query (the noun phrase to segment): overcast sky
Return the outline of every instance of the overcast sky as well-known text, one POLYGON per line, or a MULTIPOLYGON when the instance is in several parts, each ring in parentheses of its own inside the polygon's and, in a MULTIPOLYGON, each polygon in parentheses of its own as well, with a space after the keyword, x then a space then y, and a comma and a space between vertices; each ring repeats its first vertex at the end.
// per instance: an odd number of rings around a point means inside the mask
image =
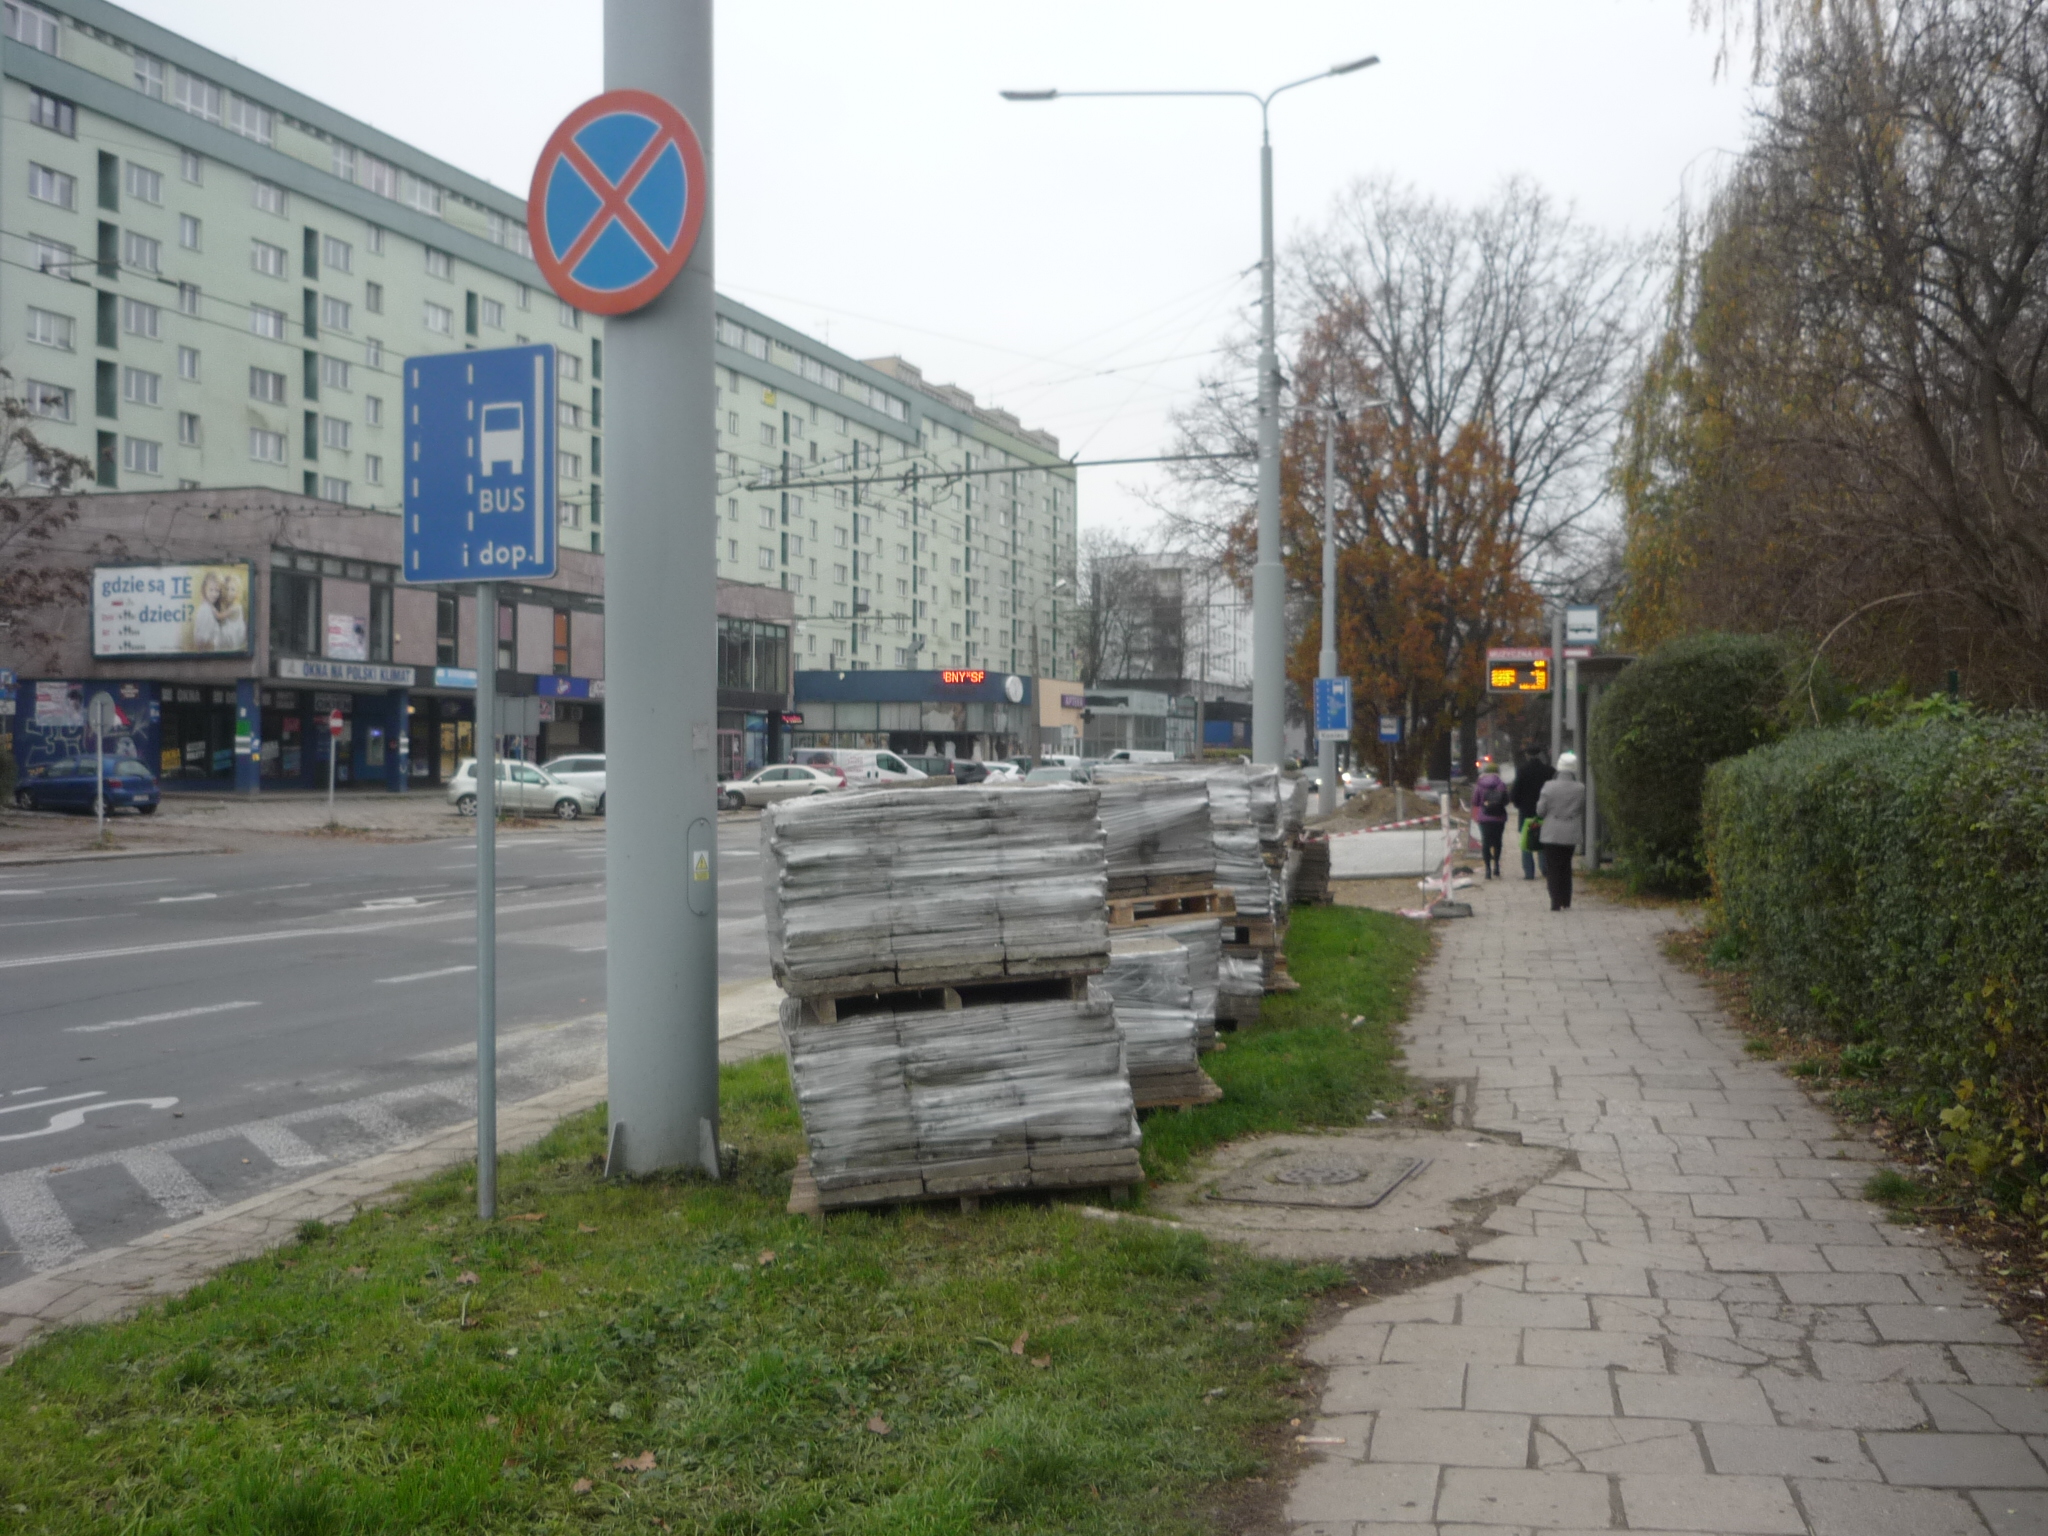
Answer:
MULTIPOLYGON (((1058 436, 1065 454, 1093 458, 1156 454, 1171 446, 1171 416, 1225 337, 1250 322, 1258 251, 1257 108, 1247 101, 1003 103, 1001 87, 1266 89, 1341 61, 1378 52, 1380 67, 1290 92, 1273 108, 1279 238, 1321 223, 1334 197, 1360 175, 1387 173, 1449 200, 1480 201, 1510 175, 1527 175, 1612 230, 1649 234, 1666 227, 1682 187, 1698 188, 1742 141, 1749 98, 1742 77, 1714 79, 1714 41, 1687 25, 1687 0, 1433 0, 1427 4, 1241 0, 891 0, 749 0, 718 7, 714 192, 719 289, 862 358, 893 352, 1058 436)), ((600 0, 129 0, 131 9, 523 196, 538 149, 565 112, 603 87, 600 0)), ((1132 526, 1150 518, 1137 494, 1154 470, 1085 470, 1080 499, 1083 526, 1132 526)))

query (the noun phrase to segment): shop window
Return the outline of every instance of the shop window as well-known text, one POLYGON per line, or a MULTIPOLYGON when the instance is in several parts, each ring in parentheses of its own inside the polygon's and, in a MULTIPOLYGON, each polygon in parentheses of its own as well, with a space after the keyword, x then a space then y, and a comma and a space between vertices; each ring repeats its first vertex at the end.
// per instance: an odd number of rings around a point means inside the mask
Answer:
POLYGON ((458 637, 459 597, 453 592, 438 592, 436 596, 436 661, 439 666, 454 667, 459 665, 459 642, 458 637))
POLYGON ((270 608, 270 647, 273 654, 316 657, 319 653, 319 630, 321 615, 320 583, 317 577, 274 568, 271 573, 270 608))
POLYGON ((556 676, 569 676, 571 669, 570 634, 570 615, 568 611, 558 610, 553 613, 553 636, 552 669, 556 676))

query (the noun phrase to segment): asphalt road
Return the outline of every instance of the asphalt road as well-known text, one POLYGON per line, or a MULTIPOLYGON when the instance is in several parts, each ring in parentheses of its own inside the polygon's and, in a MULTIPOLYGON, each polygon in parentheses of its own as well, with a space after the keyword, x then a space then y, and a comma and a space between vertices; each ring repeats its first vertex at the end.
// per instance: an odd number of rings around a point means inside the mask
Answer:
MULTIPOLYGON (((474 836, 415 844, 268 837, 255 852, 0 869, 0 1285, 335 1163, 363 1157, 474 1113, 474 836)), ((500 1099, 510 1102, 600 1070, 605 989, 604 824, 550 833, 509 833, 498 839, 500 1099)), ((720 822, 720 983, 768 976, 755 821, 720 822)))

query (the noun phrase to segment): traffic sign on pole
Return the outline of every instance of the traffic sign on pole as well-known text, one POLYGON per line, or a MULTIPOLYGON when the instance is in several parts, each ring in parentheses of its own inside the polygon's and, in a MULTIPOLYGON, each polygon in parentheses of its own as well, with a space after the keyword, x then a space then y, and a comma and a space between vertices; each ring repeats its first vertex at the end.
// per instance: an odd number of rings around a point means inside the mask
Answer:
POLYGON ((556 570, 556 366, 553 346, 532 345, 413 357, 405 363, 403 579, 418 583, 471 582, 509 577, 544 578, 556 570))
POLYGON ((343 733, 344 727, 344 718, 341 711, 335 710, 330 712, 327 718, 327 727, 330 737, 338 739, 343 733))
POLYGON ((1378 722, 1378 739, 1381 744, 1398 744, 1402 738, 1402 717, 1394 714, 1380 714, 1378 722))
POLYGON ((553 133, 537 162, 528 202, 528 226, 535 259, 553 291, 579 309, 606 315, 626 314, 649 303, 681 272, 694 247, 705 213, 709 189, 701 145, 689 121, 665 99, 641 89, 610 90, 576 108, 553 133))
POLYGON ((1314 680, 1315 728, 1318 736, 1329 736, 1348 740, 1352 727, 1351 692, 1349 677, 1319 677, 1314 680))

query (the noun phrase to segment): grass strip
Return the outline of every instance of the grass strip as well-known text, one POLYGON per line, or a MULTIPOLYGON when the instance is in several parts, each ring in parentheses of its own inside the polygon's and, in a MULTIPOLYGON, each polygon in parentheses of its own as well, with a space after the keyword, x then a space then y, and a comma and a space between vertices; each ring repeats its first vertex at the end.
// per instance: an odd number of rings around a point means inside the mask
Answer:
MULTIPOLYGON (((779 1057, 726 1069, 721 1087, 726 1136, 741 1148, 738 1178, 718 1187, 692 1177, 604 1182, 602 1111, 577 1117, 501 1167, 501 1220, 478 1223, 467 1169, 453 1169, 339 1229, 310 1225, 297 1244, 234 1268, 131 1322, 61 1331, 0 1373, 0 1532, 142 1536, 348 1536, 374 1532, 686 1531, 921 1536, 970 1532, 1197 1533, 1225 1485, 1263 1471, 1278 1425, 1303 1410, 1301 1376, 1283 1346, 1342 1270, 1261 1260, 1188 1232, 1087 1219, 1069 1201, 994 1201, 972 1216, 939 1206, 835 1214, 821 1231, 782 1211, 801 1133, 779 1057)), ((1235 1101, 1147 1121, 1148 1158, 1168 1170, 1226 1136, 1361 1120, 1375 1098, 1399 1092, 1388 1034, 1429 940, 1403 920, 1349 908, 1299 912, 1289 944, 1302 992, 1277 999, 1210 1064, 1235 1101)))

